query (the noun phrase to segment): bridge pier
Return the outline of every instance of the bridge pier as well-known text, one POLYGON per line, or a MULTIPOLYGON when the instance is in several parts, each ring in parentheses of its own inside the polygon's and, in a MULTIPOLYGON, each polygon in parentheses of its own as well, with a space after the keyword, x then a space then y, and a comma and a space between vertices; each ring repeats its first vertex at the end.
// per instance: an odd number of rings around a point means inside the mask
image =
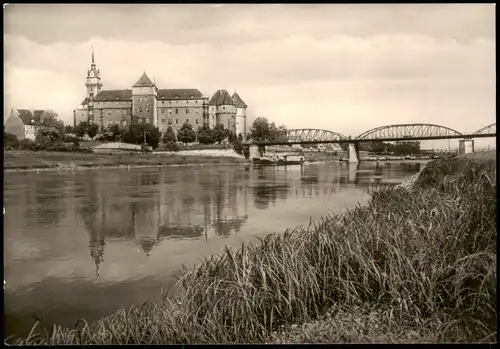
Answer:
POLYGON ((261 156, 259 148, 259 146, 255 145, 250 145, 249 148, 249 159, 252 160, 254 158, 259 158, 261 156))
POLYGON ((348 166, 348 182, 352 184, 357 184, 357 172, 359 167, 359 163, 349 163, 348 166))
POLYGON ((348 155, 349 163, 357 163, 359 162, 357 148, 355 143, 349 143, 348 146, 348 155))
POLYGON ((462 139, 464 140, 459 140, 459 155, 462 155, 472 153, 474 152, 474 140, 470 139, 462 139))

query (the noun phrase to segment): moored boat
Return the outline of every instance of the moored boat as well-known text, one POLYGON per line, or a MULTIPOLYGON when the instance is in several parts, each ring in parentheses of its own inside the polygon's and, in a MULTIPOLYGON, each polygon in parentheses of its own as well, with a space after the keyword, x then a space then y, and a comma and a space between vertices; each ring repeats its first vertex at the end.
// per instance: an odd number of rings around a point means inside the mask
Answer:
POLYGON ((278 155, 272 155, 266 156, 256 157, 252 159, 252 163, 258 165, 286 166, 295 165, 300 165, 304 164, 305 160, 303 155, 287 154, 282 154, 278 155))

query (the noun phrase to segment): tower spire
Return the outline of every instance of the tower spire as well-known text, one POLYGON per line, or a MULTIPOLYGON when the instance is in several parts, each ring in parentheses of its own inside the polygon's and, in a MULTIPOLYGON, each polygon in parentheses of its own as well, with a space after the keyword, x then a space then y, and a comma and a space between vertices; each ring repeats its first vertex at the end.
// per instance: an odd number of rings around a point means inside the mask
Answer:
POLYGON ((94 59, 94 47, 92 47, 92 64, 95 64, 94 59))

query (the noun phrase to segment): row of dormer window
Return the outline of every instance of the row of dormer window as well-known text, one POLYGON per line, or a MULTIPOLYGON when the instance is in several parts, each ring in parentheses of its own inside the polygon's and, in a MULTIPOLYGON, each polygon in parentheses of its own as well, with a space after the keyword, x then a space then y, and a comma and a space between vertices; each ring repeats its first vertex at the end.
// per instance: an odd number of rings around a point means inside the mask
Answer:
MULTIPOLYGON (((109 120, 106 122, 106 126, 117 125, 127 126, 127 121, 122 119, 121 124, 119 121, 113 120, 109 120)), ((165 125, 167 122, 169 126, 173 124, 173 119, 168 119, 162 118, 160 121, 162 125, 165 125)), ((148 118, 142 119, 144 118, 138 118, 137 120, 139 124, 140 124, 144 123, 149 125, 150 121, 148 118)), ((175 119, 175 124, 177 125, 181 124, 179 119, 175 119)), ((199 119, 195 119, 195 124, 199 125, 200 123, 199 119)), ((187 123, 191 123, 189 119, 185 119, 186 124, 187 123)))
MULTIPOLYGON (((147 112, 151 111, 149 107, 141 108, 143 107, 137 107, 136 110, 138 112, 142 112, 143 110, 143 109, 147 112)), ((184 109, 186 114, 188 114, 190 113, 190 109, 189 108, 185 108, 187 109, 184 109)), ((163 108, 161 108, 161 113, 164 114, 167 109, 163 108)), ((169 114, 173 114, 173 109, 170 109, 169 107, 168 112, 169 114)), ((195 111, 195 113, 199 114, 200 113, 200 109, 194 109, 195 111)), ((175 110, 175 114, 179 114, 179 110, 177 107, 175 110)))

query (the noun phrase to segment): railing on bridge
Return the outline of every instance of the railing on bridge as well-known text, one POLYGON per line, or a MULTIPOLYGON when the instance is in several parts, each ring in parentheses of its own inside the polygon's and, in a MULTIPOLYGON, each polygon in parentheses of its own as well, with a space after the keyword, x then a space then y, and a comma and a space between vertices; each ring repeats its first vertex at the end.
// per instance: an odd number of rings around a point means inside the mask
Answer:
POLYGON ((496 135, 496 123, 492 123, 492 124, 486 126, 480 129, 473 133, 473 135, 488 134, 495 133, 496 135))
POLYGON ((337 132, 320 129, 292 129, 285 132, 272 138, 258 138, 252 140, 246 144, 274 145, 275 144, 294 144, 347 143, 355 143, 371 141, 425 140, 440 139, 459 139, 491 137, 496 137, 496 123, 486 126, 479 130, 473 133, 463 133, 445 126, 420 123, 422 124, 401 124, 389 125, 373 128, 362 133, 353 139, 337 132))
POLYGON ((348 140, 348 137, 336 132, 327 130, 319 129, 290 129, 283 133, 271 138, 267 137, 261 137, 251 140, 251 143, 298 143, 314 141, 317 142, 322 142, 320 141, 328 142, 342 140, 348 140))
POLYGON ((461 136, 463 134, 451 128, 433 124, 398 124, 394 125, 388 125, 374 128, 364 132, 354 139, 361 140, 396 139, 437 137, 461 136))

